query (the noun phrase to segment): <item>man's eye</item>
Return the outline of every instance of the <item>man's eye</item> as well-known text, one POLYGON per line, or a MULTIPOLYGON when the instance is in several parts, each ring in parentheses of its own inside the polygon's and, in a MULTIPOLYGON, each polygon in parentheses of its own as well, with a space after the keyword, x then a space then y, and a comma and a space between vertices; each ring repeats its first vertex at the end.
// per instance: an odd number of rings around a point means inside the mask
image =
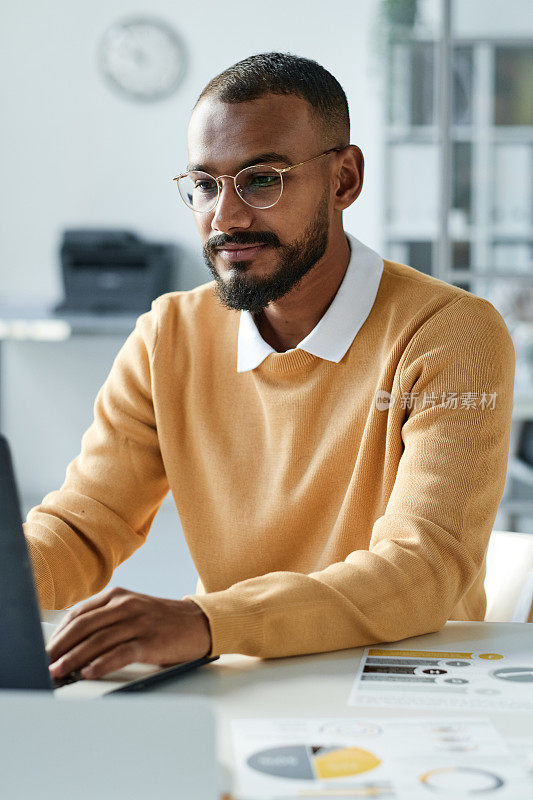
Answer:
POLYGON ((279 184, 280 179, 279 175, 267 174, 257 174, 252 176, 250 180, 250 185, 260 187, 270 187, 279 184))
POLYGON ((196 191, 203 192, 207 192, 216 191, 215 186, 217 185, 212 181, 196 181, 194 187, 196 191))

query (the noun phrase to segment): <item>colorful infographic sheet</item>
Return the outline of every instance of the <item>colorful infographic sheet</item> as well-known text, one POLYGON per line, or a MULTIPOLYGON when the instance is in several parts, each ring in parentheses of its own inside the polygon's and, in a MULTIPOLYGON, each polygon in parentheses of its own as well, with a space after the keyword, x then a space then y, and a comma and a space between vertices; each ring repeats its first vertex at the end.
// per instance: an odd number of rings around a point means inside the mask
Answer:
POLYGON ((366 649, 359 665, 349 699, 349 705, 392 707, 459 709, 524 712, 531 715, 533 711, 533 652, 513 653, 512 658, 504 652, 410 650, 387 645, 366 649))
POLYGON ((456 719, 399 718, 395 719, 354 719, 341 717, 314 719, 232 719, 236 782, 234 796, 239 800, 286 800, 292 798, 392 798, 396 800, 439 799, 445 800, 478 797, 497 797, 501 800, 532 800, 533 783, 524 768, 517 763, 488 718, 456 719))

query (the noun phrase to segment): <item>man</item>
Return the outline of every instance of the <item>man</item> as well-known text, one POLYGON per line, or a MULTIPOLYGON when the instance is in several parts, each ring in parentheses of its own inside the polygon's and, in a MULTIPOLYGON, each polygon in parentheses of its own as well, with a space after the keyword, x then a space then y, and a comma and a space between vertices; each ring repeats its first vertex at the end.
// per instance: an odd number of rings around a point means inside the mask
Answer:
POLYGON ((271 52, 250 57, 216 76, 203 91, 189 121, 189 167, 177 180, 180 194, 193 213, 213 280, 191 291, 163 294, 142 317, 118 355, 96 401, 94 422, 84 436, 80 455, 69 465, 64 485, 29 513, 25 527, 42 607, 63 609, 89 597, 69 614, 49 646, 54 678, 79 668, 86 677, 97 677, 134 661, 164 664, 231 651, 270 658, 347 648, 437 631, 449 619, 484 619, 484 556, 504 485, 509 442, 514 370, 514 346, 501 316, 489 302, 407 266, 386 260, 343 230, 342 212, 357 199, 363 184, 363 154, 350 143, 347 100, 337 80, 314 61, 271 52), (173 492, 186 539, 200 578, 196 594, 176 601, 115 589, 90 597, 107 585, 115 567, 141 546, 168 488, 173 492))

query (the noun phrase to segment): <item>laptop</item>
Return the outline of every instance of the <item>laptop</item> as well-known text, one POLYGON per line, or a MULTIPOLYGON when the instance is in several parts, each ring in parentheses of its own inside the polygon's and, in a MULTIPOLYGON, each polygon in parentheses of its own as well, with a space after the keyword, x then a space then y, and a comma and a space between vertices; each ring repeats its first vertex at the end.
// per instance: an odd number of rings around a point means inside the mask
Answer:
POLYGON ((220 797, 218 787, 231 781, 225 769, 217 764, 215 715, 208 701, 199 696, 149 695, 115 695, 110 699, 92 702, 76 699, 60 702, 50 691, 0 691, 0 773, 2 777, 1 796, 7 800, 201 800, 213 800, 220 797))
POLYGON ((0 434, 0 685, 0 689, 31 689, 87 697, 141 691, 163 681, 167 681, 216 660, 218 656, 200 658, 164 668, 155 665, 133 664, 97 680, 86 680, 76 673, 56 681, 50 674, 43 630, 51 626, 41 625, 40 616, 31 563, 22 526, 22 520, 16 483, 9 445, 5 437, 0 434))

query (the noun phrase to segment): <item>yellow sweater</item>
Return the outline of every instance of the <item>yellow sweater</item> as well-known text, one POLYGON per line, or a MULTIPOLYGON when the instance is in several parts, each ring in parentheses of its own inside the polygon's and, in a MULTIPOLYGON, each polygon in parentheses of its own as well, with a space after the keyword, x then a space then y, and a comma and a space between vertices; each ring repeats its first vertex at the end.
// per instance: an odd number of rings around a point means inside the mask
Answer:
POLYGON ((224 307, 214 295, 212 281, 191 291, 164 294, 138 320, 97 397, 94 422, 83 437, 80 455, 68 466, 65 483, 29 512, 25 526, 41 607, 64 608, 103 589, 115 568, 144 542, 158 508, 170 487, 200 580, 193 598, 209 618, 214 654, 234 652, 270 657, 326 651, 400 639, 440 629, 448 619, 484 619, 484 556, 504 485, 509 444, 515 358, 511 337, 499 313, 489 302, 404 265, 386 260, 375 304, 343 359, 337 365, 299 349, 269 355, 258 368, 242 373, 235 371, 239 314, 224 307), (391 403, 376 401, 377 391, 392 394, 391 403))

